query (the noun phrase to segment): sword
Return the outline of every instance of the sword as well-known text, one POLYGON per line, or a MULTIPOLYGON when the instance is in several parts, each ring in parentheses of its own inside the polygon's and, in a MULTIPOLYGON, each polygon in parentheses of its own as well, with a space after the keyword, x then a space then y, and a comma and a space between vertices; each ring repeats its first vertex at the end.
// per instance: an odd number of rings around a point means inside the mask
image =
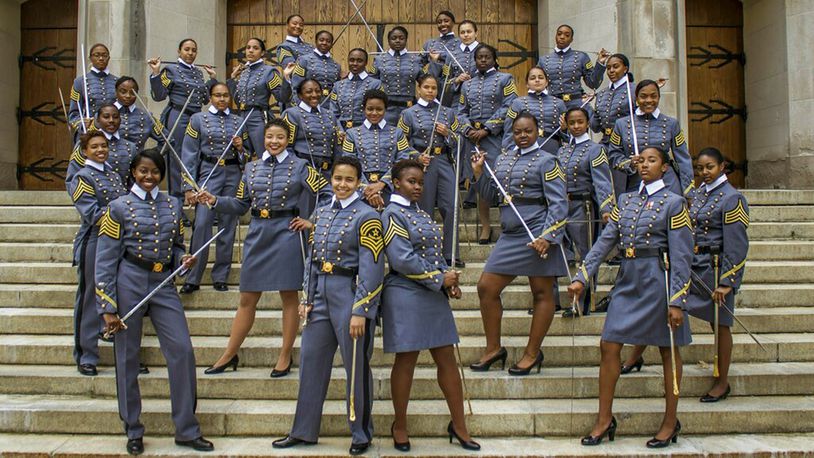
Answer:
MULTIPOLYGON (((593 218, 593 206, 591 200, 585 200, 584 205, 586 213, 588 238, 589 252, 593 246, 593 223, 589 221, 593 218)), ((595 282, 592 278, 589 285, 590 299, 590 308, 591 312, 595 312, 596 304, 595 305, 596 286, 595 282)))
MULTIPOLYGON (((191 65, 199 67, 209 67, 214 69, 217 68, 217 67, 213 65, 209 65, 203 64, 194 63, 191 65)), ((175 61, 161 61, 158 63, 165 64, 175 64, 179 62, 175 61)))
POLYGON ((361 12, 361 7, 357 7, 355 0, 350 0, 353 6, 357 8, 356 12, 363 22, 368 31, 373 38, 380 52, 383 52, 383 48, 375 34, 372 31, 364 16, 361 12))
MULTIPOLYGON (((182 108, 171 129, 168 134, 171 139, 179 123, 181 118, 187 107, 190 101, 192 96, 197 89, 192 89, 185 102, 182 108)), ((169 143, 166 139, 168 137, 164 137, 165 139, 165 143, 159 153, 163 155, 163 154, 169 143)), ((149 111, 144 104, 145 110, 149 111)), ((163 131, 162 136, 163 138, 163 131)))
MULTIPOLYGON (((719 304, 713 298, 714 312, 714 321, 713 325, 714 329, 714 344, 715 350, 713 364, 713 376, 718 379, 719 375, 719 363, 718 365, 719 355, 719 304)), ((718 281, 719 265, 719 256, 717 253, 713 255, 714 278, 716 282, 718 281)))
POLYGON ((355 11, 349 18, 337 36, 334 40, 335 44, 338 40, 344 33, 347 29, 354 17, 360 12, 362 7, 366 4, 368 0, 364 0, 356 9, 355 11))
POLYGON ((665 284, 666 300, 668 321, 667 323, 670 339, 670 344, 671 360, 673 384, 673 394, 677 397, 679 394, 679 388, 677 380, 676 362, 675 353, 674 332, 670 322, 669 321, 670 295, 669 274, 669 260, 666 251, 663 255, 665 284))
MULTIPOLYGON (((442 103, 445 92, 447 86, 447 82, 450 74, 450 72, 448 72, 444 80, 444 84, 442 90, 440 98, 438 100, 438 106, 435 117, 433 122, 431 134, 427 148, 428 150, 433 147, 435 132, 436 134, 436 128, 442 107, 442 103)), ((428 166, 424 166, 424 171, 426 172, 428 166)))
POLYGON ((200 189, 205 189, 206 184, 213 174, 217 168, 217 164, 221 161, 229 149, 232 145, 232 139, 238 136, 240 132, 247 122, 249 118, 254 110, 254 108, 252 108, 237 129, 235 133, 231 136, 229 141, 223 151, 220 155, 217 162, 212 168, 203 183, 200 185, 200 189))
POLYGON ((355 407, 355 380, 356 376, 357 344, 358 339, 354 337, 353 340, 353 353, 352 358, 351 381, 350 387, 349 406, 349 419, 352 423, 356 420, 355 407))
POLYGON ((628 105, 630 114, 631 122, 631 135, 633 139, 634 149, 634 155, 639 157, 639 148, 636 129, 635 124, 635 112, 633 108, 632 96, 631 87, 629 79, 626 81, 627 89, 627 93, 628 105))
MULTIPOLYGON (((725 310, 747 333, 752 339, 763 351, 768 352, 768 351, 759 341, 756 337, 724 302, 718 305, 725 310)), ((690 270, 692 280, 694 280, 694 284, 702 289, 712 297, 713 292, 701 277, 693 271, 690 270)))
POLYGON ((66 124, 69 132, 69 136, 72 136, 73 133, 70 126, 70 123, 65 103, 63 94, 61 88, 58 88, 59 93, 61 102, 61 106, 66 120, 66 124))
MULTIPOLYGON (((87 77, 86 75, 87 69, 85 57, 85 47, 83 42, 81 45, 82 70, 83 84, 84 95, 85 101, 85 115, 89 117, 90 116, 87 77)), ((83 123, 84 125, 84 118, 83 123)), ((81 114, 81 108, 80 111, 81 114)))

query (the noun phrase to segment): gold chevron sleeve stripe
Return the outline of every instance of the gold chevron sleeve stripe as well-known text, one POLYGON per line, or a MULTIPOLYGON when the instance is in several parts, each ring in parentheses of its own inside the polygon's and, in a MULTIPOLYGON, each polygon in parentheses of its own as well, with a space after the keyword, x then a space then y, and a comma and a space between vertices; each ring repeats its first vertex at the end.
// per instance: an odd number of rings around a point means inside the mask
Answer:
POLYGON ((545 175, 545 181, 550 181, 554 180, 558 178, 565 181, 565 174, 560 167, 558 163, 555 163, 555 167, 549 171, 545 175))
POLYGON ((512 79, 509 84, 505 86, 503 91, 504 95, 504 96, 508 96, 514 93, 516 94, 517 93, 517 89, 515 84, 513 80, 512 79))
POLYGON ((518 113, 517 113, 511 108, 509 108, 506 116, 511 119, 515 119, 516 118, 518 113))
POLYGON ((686 226, 688 228, 692 231, 692 225, 690 217, 686 207, 682 207, 682 209, 679 213, 675 215, 670 218, 670 230, 676 230, 686 226))
POLYGON ((586 69, 589 70, 593 68, 594 66, 593 62, 589 60, 588 60, 585 66, 586 69))
POLYGON ((619 222, 620 216, 619 208, 616 206, 614 206, 610 214, 610 219, 614 221, 615 222, 619 222))
POLYGON ((462 106, 466 106, 465 105, 466 100, 464 94, 462 93, 459 98, 459 102, 462 106))
POLYGON ((458 117, 456 117, 450 127, 452 131, 456 131, 460 128, 460 124, 457 118, 458 117))
POLYGON ((685 142, 685 137, 683 131, 679 131, 675 138, 675 142, 676 146, 680 146, 684 144, 685 142))
POLYGON ((75 90, 76 89, 72 87, 70 93, 70 99, 76 102, 77 102, 80 100, 80 96, 79 92, 75 90))
POLYGON ((544 231, 542 235, 546 235, 563 227, 567 222, 568 221, 564 219, 555 223, 544 231))
POLYGON ((603 164, 607 164, 609 163, 608 158, 605 152, 604 148, 602 148, 600 153, 591 163, 592 167, 596 168, 603 164))
POLYGON ((621 145, 621 138, 619 134, 615 131, 613 131, 610 138, 610 142, 613 144, 618 146, 621 145))
POLYGON ((381 283, 380 285, 363 298, 353 304, 352 309, 354 310, 360 307, 369 302, 377 295, 381 292, 383 286, 381 283))
POLYGON ((161 73, 161 82, 164 87, 169 87, 172 82, 172 80, 167 76, 167 72, 166 71, 161 73))
POLYGON ((70 160, 75 162, 82 167, 84 167, 86 159, 85 158, 80 149, 77 147, 78 148, 74 149, 71 155, 70 160))
POLYGON ((688 291, 690 286, 690 281, 688 280, 686 284, 683 286, 681 290, 680 290, 671 297, 669 302, 671 303, 676 300, 678 299, 688 291))
POLYGON ((403 137, 398 141, 397 146, 397 151, 403 151, 409 149, 409 143, 406 137, 403 137))
POLYGON ((441 272, 438 270, 432 270, 434 271, 426 272, 421 274, 409 275, 405 275, 406 278, 413 280, 421 280, 428 279, 440 274, 441 272))
POLYGON ((448 76, 450 73, 450 66, 446 65, 445 64, 442 68, 442 73, 444 76, 448 76))
POLYGON ((117 309, 117 304, 112 298, 99 288, 95 288, 96 295, 108 303, 115 309, 117 309))
POLYGON ((388 246, 395 236, 400 236, 408 240, 409 240, 409 234, 406 229, 399 225, 397 221, 390 215, 389 226, 387 232, 384 237, 384 244, 388 246))
POLYGON ((730 270, 725 273, 721 276, 721 279, 724 279, 729 276, 733 276, 740 270, 745 266, 746 259, 744 259, 730 270))
POLYGON ((293 57, 293 54, 287 49, 283 47, 279 47, 278 50, 278 61, 282 61, 283 58, 288 57, 293 57))
POLYGON ((102 217, 99 222, 100 229, 99 230, 99 236, 104 235, 110 238, 115 240, 119 240, 121 233, 121 225, 112 218, 110 214, 110 208, 108 207, 107 211, 102 217))
POLYGON ((410 130, 409 128, 404 121, 403 117, 401 118, 400 118, 398 122, 397 127, 401 129, 405 135, 405 136, 409 135, 410 130))
POLYGON ((193 128, 191 123, 187 126, 186 133, 190 138, 197 139, 200 134, 193 128))
POLYGON ((95 196, 95 192, 94 188, 80 177, 77 177, 78 184, 72 196, 74 202, 78 201, 82 194, 87 194, 91 196, 95 196))
POLYGON ((748 213, 744 209, 742 200, 739 199, 738 204, 734 209, 729 211, 725 213, 724 218, 724 224, 733 224, 737 222, 741 223, 746 227, 748 227, 750 222, 748 213))
POLYGON ((245 182, 241 179, 238 186, 235 197, 238 199, 244 199, 245 195, 245 182))
POLYGON ((294 68, 293 73, 301 77, 305 77, 306 72, 304 68, 298 63, 297 63, 294 68))
POLYGON ((310 187, 313 192, 316 192, 328 185, 328 181, 323 177, 321 173, 312 167, 307 165, 308 171, 308 176, 306 179, 306 184, 310 187))
POLYGON ((372 253, 374 257, 374 262, 378 262, 379 255, 380 255, 384 248, 383 231, 381 220, 377 218, 373 218, 362 223, 359 230, 359 245, 368 248, 372 253))
POLYGON ((353 144, 346 136, 343 141, 342 148, 344 152, 349 153, 353 153, 355 149, 353 144))
POLYGON ((295 140, 296 134, 296 125, 292 123, 289 119, 288 114, 286 114, 283 118, 289 128, 289 143, 293 144, 295 140))

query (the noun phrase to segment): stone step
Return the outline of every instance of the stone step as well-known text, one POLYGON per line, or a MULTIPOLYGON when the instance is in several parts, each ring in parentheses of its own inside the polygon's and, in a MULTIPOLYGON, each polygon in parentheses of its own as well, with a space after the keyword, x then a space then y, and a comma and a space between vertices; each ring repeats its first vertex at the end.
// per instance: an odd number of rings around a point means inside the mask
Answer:
MULTIPOLYGON (((678 406, 684 434, 763 433, 784 433, 814 431, 814 398, 794 396, 734 397, 722 403, 704 404, 689 399, 678 406)), ((581 436, 592 427, 596 417, 596 399, 543 399, 537 400, 474 400, 472 404, 474 415, 467 419, 471 434, 480 438, 507 436, 581 436)), ((115 400, 67 396, 0 395, 0 431, 10 433, 45 433, 96 434, 121 426, 115 400)), ((295 401, 225 400, 200 400, 197 405, 197 416, 205 436, 280 436, 287 433, 292 423, 295 401)), ((617 399, 614 403, 615 414, 619 420, 618 435, 630 435, 653 431, 663 416, 663 398, 647 399, 617 399)), ((408 418, 411 433, 415 436, 445 436, 449 416, 444 400, 415 400, 410 403, 408 418)), ((165 400, 144 399, 141 420, 151 435, 168 435, 173 433, 169 403, 165 400)), ((325 402, 322 417, 321 433, 326 436, 348 436, 345 400, 330 400, 325 402)), ((373 419, 375 431, 388 432, 393 417, 391 404, 386 402, 375 403, 373 419)))
MULTIPOLYGON (((0 308, 0 334, 73 335, 73 309, 21 308, 0 308)), ((742 323, 753 333, 780 333, 807 332, 814 329, 814 307, 787 307, 783 308, 738 308, 737 314, 742 323)), ((228 336, 235 313, 231 310, 186 310, 191 336, 228 336)), ((558 312, 547 335, 554 336, 587 335, 601 335, 606 314, 589 315, 576 320, 563 318, 558 312)), ((278 310, 258 310, 250 335, 262 337, 282 336, 282 312, 278 310)), ((501 324, 503 336, 527 336, 529 331, 530 317, 525 310, 505 310, 501 324)), ((473 310, 455 310, 454 314, 459 335, 466 336, 484 335, 480 311, 473 310)), ((691 329, 695 335, 712 333, 707 323, 690 316, 691 329)), ((144 330, 145 335, 156 335, 149 321, 144 330)), ((739 324, 732 328, 735 333, 745 332, 739 324)))
MULTIPOLYGON (((72 243, 79 225, 71 224, 22 224, 0 223, 0 240, 7 242, 62 243, 72 243)), ((814 240, 814 222, 787 222, 783 223, 769 222, 758 222, 750 224, 749 233, 750 240, 814 240)), ((480 237, 473 223, 467 226, 461 225, 459 233, 461 242, 475 242, 480 237)), ((241 240, 245 240, 248 226, 243 224, 239 233, 241 240)), ((493 231, 493 239, 499 235, 499 228, 495 227, 493 231)))
MULTIPOLYGON (((72 258, 73 247, 71 243, 55 243, 41 244, 26 242, 0 242, 0 259, 6 262, 71 262, 72 258)), ((758 241, 751 241, 747 259, 750 263, 756 261, 814 260, 814 241, 783 241, 762 240, 758 241)), ((494 248, 494 244, 486 245, 479 245, 475 243, 463 243, 460 247, 460 258, 468 262, 484 262, 494 248)), ((236 263, 240 261, 241 250, 236 243, 233 249, 232 261, 236 263)), ((215 246, 211 246, 209 252, 210 259, 214 259, 215 246)))
MULTIPOLYGON (((456 444, 451 444, 444 438, 413 438, 411 453, 395 451, 390 444, 387 431, 377 430, 377 438, 365 455, 372 458, 397 457, 430 457, 475 456, 483 458, 514 457, 561 457, 594 456, 598 453, 607 456, 677 455, 686 458, 718 456, 779 456, 791 458, 811 456, 814 434, 735 434, 692 436, 681 435, 679 441, 667 449, 645 449, 644 444, 652 436, 618 436, 612 444, 605 442, 597 447, 582 447, 576 437, 512 437, 478 438, 483 448, 477 453, 464 451, 456 444)), ((0 434, 0 448, 13 456, 87 457, 90 450, 104 457, 128 457, 124 449, 124 435, 95 435, 91 437, 83 435, 41 434, 0 434)), ((350 440, 346 437, 321 437, 318 445, 296 449, 276 450, 270 447, 271 438, 226 437, 206 435, 215 445, 215 451, 204 455, 211 458, 228 457, 302 456, 312 454, 323 456, 346 456, 350 440)), ((144 439, 145 457, 176 457, 188 450, 175 445, 171 437, 155 437, 151 435, 144 439)))
MULTIPOLYGON (((762 349, 745 334, 734 334, 733 362, 763 362, 780 361, 785 362, 814 361, 814 333, 769 333, 756 336, 767 351, 762 349)), ((73 365, 72 353, 74 342, 72 336, 31 335, 16 334, 12 335, 0 335, 0 364, 40 364, 73 365)), ((595 366, 600 359, 599 348, 599 336, 575 336, 549 336, 542 342, 546 357, 544 367, 573 366, 595 366)), ((250 367, 268 367, 276 362, 281 344, 281 337, 248 337, 239 351, 241 362, 250 367)), ((192 341, 197 361, 202 365, 209 365, 220 357, 229 338, 221 336, 193 336, 192 341)), ((713 335, 695 335, 692 344, 682 349, 682 358, 686 364, 710 360, 713 354, 713 335)), ((462 359, 467 365, 479 359, 483 351, 485 340, 482 336, 463 336, 459 345, 462 359)), ((156 337, 145 336, 142 345, 142 362, 152 365, 164 364, 156 337)), ((503 336, 502 343, 509 352, 508 363, 519 359, 527 343, 527 338, 520 336, 503 336)), ((371 361, 372 366, 390 366, 395 356, 383 353, 381 339, 375 339, 375 347, 371 361)), ((112 343, 100 342, 101 365, 112 365, 112 343)), ((429 353, 422 353, 418 364, 427 365, 433 362, 429 353)), ((299 337, 294 344, 294 365, 298 364, 300 344, 299 337)), ((650 347, 646 356, 648 361, 657 360, 657 349, 650 347)), ((342 363, 338 353, 334 359, 334 366, 342 363)))
MULTIPOLYGON (((0 283, 29 283, 34 279, 47 279, 47 283, 60 284, 75 284, 77 280, 76 268, 67 263, 45 262, 0 262, 0 283)), ((764 283, 814 283, 814 261, 754 261, 749 264, 744 276, 744 282, 749 284, 764 283)), ((462 285, 472 285, 476 284, 483 271, 484 263, 469 262, 461 271, 460 281, 462 285)), ((599 271, 598 280, 599 284, 610 284, 615 280, 619 267, 603 265, 599 271)), ((242 265, 238 264, 233 264, 226 282, 232 284, 238 284, 242 265)), ((205 285, 211 284, 211 262, 204 272, 201 283, 205 285)), ((517 277, 512 284, 528 284, 528 277, 517 277)))
MULTIPOLYGON (((0 283, 0 306, 11 307, 54 308, 73 308, 76 290, 75 284, 33 284, 29 283, 11 284, 0 283)), ((814 305, 814 284, 791 283, 787 284, 774 283, 744 285, 736 297, 736 306, 753 308, 780 307, 809 307, 814 305)), ((190 295, 181 295, 182 301, 186 310, 235 310, 239 300, 238 285, 232 284, 228 292, 219 292, 207 286, 190 295)), ((503 305, 505 309, 526 310, 531 304, 531 294, 527 285, 509 285, 502 294, 503 305)), ((463 298, 449 302, 454 310, 479 310, 479 302, 475 285, 462 286, 463 298)), ((259 310, 272 309, 280 309, 281 305, 278 293, 267 293, 262 296, 258 305, 259 310)), ((567 305, 571 300, 566 291, 564 282, 560 286, 560 302, 567 305)), ((606 296, 610 289, 610 285, 599 285, 597 292, 597 300, 606 296)))
MULTIPOLYGON (((467 389, 471 399, 581 399, 598 397, 598 367, 545 368, 542 373, 521 377, 510 376, 507 372, 495 370, 488 373, 466 372, 467 389)), ((100 373, 95 377, 81 376, 73 366, 0 365, 0 394, 79 396, 91 398, 116 398, 115 374, 111 367, 99 367, 100 373)), ((197 395, 199 399, 229 399, 237 396, 243 400, 297 400, 299 372, 295 368, 289 376, 273 379, 269 377, 270 367, 241 367, 238 371, 215 375, 205 375, 202 367, 197 370, 197 395)), ((768 363, 734 364, 729 375, 733 396, 771 396, 810 395, 814 377, 814 363, 768 363)), ((616 390, 616 398, 660 398, 663 394, 663 378, 660 364, 651 361, 642 371, 620 377, 616 390)), ((681 388, 681 396, 691 402, 707 393, 712 383, 712 368, 710 364, 685 366, 681 388)), ((443 400, 443 395, 437 383, 436 367, 421 367, 416 369, 410 399, 421 400, 443 400)), ((138 376, 143 398, 167 399, 169 391, 166 366, 150 366, 150 374, 138 376)), ((373 395, 376 400, 391 400, 390 367, 373 368, 373 395)), ((328 390, 327 399, 340 400, 345 398, 346 375, 343 368, 334 368, 328 390)))

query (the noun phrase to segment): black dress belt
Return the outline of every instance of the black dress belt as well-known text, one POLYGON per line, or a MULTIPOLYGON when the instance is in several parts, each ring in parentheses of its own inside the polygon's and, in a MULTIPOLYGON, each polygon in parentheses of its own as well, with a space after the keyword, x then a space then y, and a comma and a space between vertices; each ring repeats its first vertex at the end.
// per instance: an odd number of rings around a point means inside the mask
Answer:
POLYGON ((537 205, 541 205, 546 206, 547 202, 544 197, 535 198, 523 197, 519 197, 513 196, 511 199, 513 203, 518 204, 537 205))
POLYGON ((389 106, 394 106, 408 108, 414 105, 414 101, 410 100, 405 101, 389 100, 388 103, 389 106))
POLYGON ((217 158, 208 156, 201 156, 201 159, 206 162, 213 164, 216 164, 221 166, 232 165, 240 165, 240 162, 238 158, 223 159, 219 161, 217 158))
POLYGON ((593 199, 592 198, 591 194, 585 193, 568 193, 567 195, 569 200, 574 201, 590 201, 593 199))
POLYGON ((295 155, 309 162, 313 162, 314 167, 319 170, 326 171, 330 169, 333 163, 333 159, 329 157, 321 156, 311 156, 307 153, 303 153, 295 152, 295 155))
MULTIPOLYGON (((186 107, 188 108, 184 109, 183 113, 190 115, 197 113, 201 111, 200 107, 196 108, 192 108, 188 106, 186 107)), ((183 106, 181 105, 177 105, 173 103, 169 103, 170 108, 180 112, 182 110, 183 106)))
POLYGON ((645 247, 626 247, 623 251, 625 258, 630 259, 638 258, 659 257, 665 252, 665 248, 645 247))
POLYGON ((564 93, 555 95, 555 97, 559 98, 565 102, 568 102, 572 100, 576 100, 581 99, 581 98, 584 94, 584 92, 580 91, 579 92, 569 93, 564 93))
POLYGON ((170 269, 171 265, 169 262, 165 263, 160 262, 150 261, 129 252, 125 252, 124 258, 139 267, 145 270, 157 273, 161 273, 170 269))
POLYGON ((322 261, 318 262, 314 262, 318 270, 317 274, 326 275, 336 275, 350 277, 355 277, 358 273, 358 268, 346 268, 335 264, 328 261, 322 261))
POLYGON ((720 246, 700 245, 695 245, 694 248, 694 253, 699 254, 720 254, 722 251, 720 246))
POLYGON ((268 210, 270 209, 252 209, 251 212, 252 217, 264 219, 270 219, 284 217, 295 217, 299 215, 298 209, 268 210))

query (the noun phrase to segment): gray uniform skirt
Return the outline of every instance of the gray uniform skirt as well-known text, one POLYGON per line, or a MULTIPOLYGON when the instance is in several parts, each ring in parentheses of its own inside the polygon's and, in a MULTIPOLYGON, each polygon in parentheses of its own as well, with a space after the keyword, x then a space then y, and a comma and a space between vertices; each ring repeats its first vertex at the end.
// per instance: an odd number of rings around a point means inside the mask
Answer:
POLYGON ((447 297, 442 291, 433 291, 399 275, 389 274, 385 279, 381 305, 381 311, 383 331, 383 348, 386 353, 398 353, 424 350, 456 344, 459 340, 453 314, 447 297))
MULTIPOLYGON (((714 323, 714 308, 712 299, 709 293, 697 285, 695 280, 693 280, 687 298, 686 306, 689 314, 710 323, 714 323)), ((701 263, 697 263, 698 256, 695 256, 692 268, 694 273, 698 275, 711 290, 715 290, 713 286, 717 284, 714 278, 714 270, 708 261, 701 263)), ((732 327, 734 320, 733 316, 722 308, 719 311, 719 324, 723 326, 732 327)), ((725 297, 725 305, 733 314, 735 310, 735 296, 733 292, 725 297)), ((708 259, 709 255, 703 255, 708 259)))
MULTIPOLYGON (((650 345, 662 347, 670 347, 670 339, 667 321, 667 303, 664 274, 658 258, 654 257, 623 259, 610 298, 610 302, 602 334, 602 340, 612 342, 636 345, 650 345)), ((692 339, 686 311, 683 325, 676 329, 674 334, 676 346, 688 345, 692 339)))
POLYGON ((289 230, 290 217, 279 217, 270 219, 252 218, 244 244, 244 249, 240 281, 240 291, 244 292, 275 291, 293 291, 302 289, 304 266, 302 258, 303 254, 302 247, 298 233, 289 230))
MULTIPOLYGON (((559 245, 551 244, 548 253, 548 257, 544 259, 533 249, 527 245, 530 241, 528 234, 524 231, 517 233, 502 233, 496 243, 486 262, 484 272, 506 275, 537 277, 548 277, 567 276, 566 265, 559 245)), ((539 233, 539 231, 535 232, 533 227, 532 232, 539 233)))

